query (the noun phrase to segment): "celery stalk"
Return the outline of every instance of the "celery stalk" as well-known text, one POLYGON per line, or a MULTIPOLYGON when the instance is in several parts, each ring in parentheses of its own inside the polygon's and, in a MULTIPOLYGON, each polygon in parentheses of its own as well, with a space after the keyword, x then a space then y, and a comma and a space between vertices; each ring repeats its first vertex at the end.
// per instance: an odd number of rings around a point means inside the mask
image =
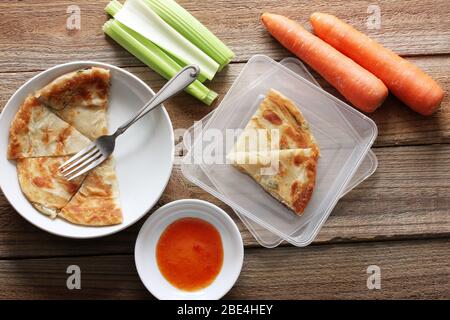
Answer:
MULTIPOLYGON (((121 3, 116 0, 111 0, 105 8, 105 11, 110 15, 114 17, 117 12, 123 7, 121 3)), ((163 53, 166 53, 173 60, 182 67, 189 65, 173 56, 166 52, 163 53)), ((198 79, 202 83, 207 80, 205 76, 201 74, 199 74, 198 79)))
POLYGON ((105 12, 112 16, 113 16, 123 7, 121 3, 120 2, 116 0, 111 0, 105 8, 105 12))
MULTIPOLYGON (((103 25, 103 31, 128 51, 145 64, 165 78, 169 79, 175 75, 182 67, 169 57, 158 47, 150 41, 113 19, 111 19, 103 25)), ((200 81, 196 80, 190 86, 186 88, 186 92, 208 105, 212 103, 217 96, 217 94, 203 85, 200 81)), ((106 9, 110 11, 115 10, 115 6, 110 6, 106 9)))
POLYGON ((216 61, 220 66, 219 71, 226 65, 229 63, 234 56, 234 53, 219 39, 200 22, 179 4, 172 0, 145 0, 153 10, 157 14, 168 24, 172 26, 176 30, 186 38, 216 61))
MULTIPOLYGON (((176 57, 167 52, 166 52, 163 50, 169 57, 182 67, 184 67, 189 65, 180 60, 176 57)), ((204 75, 200 74, 199 75, 197 79, 201 82, 204 83, 207 79, 204 75)))
POLYGON ((211 80, 219 68, 219 64, 214 60, 184 37, 156 14, 148 5, 146 1, 140 0, 127 0, 122 9, 117 12, 114 17, 117 21, 138 33, 155 44, 163 50, 176 58, 186 64, 197 64, 200 68, 200 74, 211 80))

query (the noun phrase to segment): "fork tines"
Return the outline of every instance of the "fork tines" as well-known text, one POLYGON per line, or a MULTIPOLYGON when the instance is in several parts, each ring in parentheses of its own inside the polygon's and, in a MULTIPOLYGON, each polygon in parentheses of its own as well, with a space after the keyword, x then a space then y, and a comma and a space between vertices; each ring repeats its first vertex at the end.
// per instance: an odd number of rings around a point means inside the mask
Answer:
POLYGON ((95 167, 99 164, 105 160, 105 158, 97 147, 94 142, 83 149, 73 156, 59 167, 59 169, 63 176, 69 180, 69 181, 78 177, 95 167))

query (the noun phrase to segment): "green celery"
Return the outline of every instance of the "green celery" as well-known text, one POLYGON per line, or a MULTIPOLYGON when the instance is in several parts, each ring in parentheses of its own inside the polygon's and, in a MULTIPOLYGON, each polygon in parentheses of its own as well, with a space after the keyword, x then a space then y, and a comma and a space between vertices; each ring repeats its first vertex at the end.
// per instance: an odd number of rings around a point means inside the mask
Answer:
MULTIPOLYGON (((117 0, 113 0, 108 3, 108 4, 105 9, 106 12, 110 15, 114 17, 115 14, 123 7, 121 3, 117 0)), ((163 50, 165 54, 166 54, 173 60, 182 67, 185 67, 187 64, 181 61, 163 50)), ((199 82, 203 82, 207 80, 206 77, 201 74, 200 74, 198 78, 199 82)))
POLYGON ((106 13, 107 13, 112 16, 113 16, 122 8, 122 4, 118 1, 117 0, 113 0, 109 2, 105 8, 106 13))
POLYGON ((214 77, 220 66, 217 62, 196 46, 168 24, 152 10, 146 1, 142 0, 127 0, 120 11, 115 14, 114 18, 122 24, 133 30, 149 40, 166 52, 187 64, 195 64, 199 66, 201 74, 210 80, 214 77))
MULTIPOLYGON (((160 49, 166 54, 173 60, 178 64, 183 67, 189 65, 180 60, 176 57, 172 55, 164 50, 160 48, 160 49)), ((197 78, 200 82, 204 83, 207 79, 208 80, 205 76, 200 73, 197 78)))
MULTIPOLYGON (((172 77, 183 68, 166 54, 157 46, 142 36, 113 19, 111 19, 103 25, 103 31, 133 55, 160 75, 167 79, 173 78, 172 77)), ((200 82, 197 80, 190 85, 185 91, 209 106, 217 96, 217 93, 209 89, 200 82)), ((113 12, 118 8, 114 5, 109 5, 106 9, 108 13, 113 12)))
POLYGON ((219 39, 200 22, 181 6, 173 0, 143 0, 148 3, 155 13, 157 13, 162 19, 195 45, 217 62, 220 66, 219 70, 229 63, 234 56, 234 53, 219 39))

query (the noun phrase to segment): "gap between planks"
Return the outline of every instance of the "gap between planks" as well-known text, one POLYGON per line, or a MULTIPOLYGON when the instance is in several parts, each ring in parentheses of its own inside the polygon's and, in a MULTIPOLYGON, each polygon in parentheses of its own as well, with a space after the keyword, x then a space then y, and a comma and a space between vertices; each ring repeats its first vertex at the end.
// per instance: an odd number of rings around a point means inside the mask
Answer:
MULTIPOLYGON (((247 250, 242 272, 236 284, 225 298, 259 298, 274 299, 273 292, 277 292, 276 299, 315 298, 431 298, 445 298, 450 296, 449 277, 450 270, 448 246, 449 240, 435 240, 346 245, 316 246, 300 249, 290 247, 272 251, 261 249, 247 250), (381 290, 367 290, 368 266, 379 266, 381 273, 381 290)), ((4 290, 0 291, 0 298, 23 298, 46 299, 54 297, 81 298, 151 298, 139 279, 134 266, 134 258, 130 255, 102 256, 70 258, 39 259, 18 261, 0 261, 0 276, 4 290), (77 264, 82 270, 82 290, 67 290, 66 283, 68 275, 66 271, 67 266, 77 264)))
MULTIPOLYGON (((407 237, 409 236, 400 236, 381 238, 381 237, 375 240, 357 240, 353 241, 347 239, 342 241, 324 242, 314 242, 305 247, 297 247, 287 242, 283 242, 278 246, 274 248, 267 248, 255 243, 243 246, 245 250, 265 250, 272 251, 281 248, 291 248, 300 250, 304 250, 308 248, 323 247, 341 245, 351 246, 384 244, 407 243, 423 242, 428 240, 433 241, 450 240, 450 233, 438 235, 434 234, 407 237)), ((127 251, 125 252, 103 253, 69 254, 46 255, 40 256, 16 256, 0 257, 0 261, 11 261, 34 260, 48 260, 52 259, 98 257, 132 256, 134 256, 134 252, 127 251)))
MULTIPOLYGON (((424 117, 415 113, 405 106, 394 97, 390 95, 385 103, 374 113, 368 116, 377 123, 379 131, 375 146, 424 145, 439 143, 450 143, 450 96, 445 97, 440 111, 430 117, 424 117)), ((215 80, 207 84, 211 89, 219 93, 220 98, 210 107, 204 106, 198 101, 186 94, 181 94, 165 104, 172 120, 174 128, 189 128, 196 121, 202 118, 219 104, 224 95, 238 75, 242 71, 243 63, 231 65, 218 75, 215 80)), ((450 80, 448 73, 450 66, 450 55, 445 55, 411 59, 437 80, 447 92, 450 87, 450 80)), ((1 108, 18 87, 39 71, 31 72, 0 73, 0 98, 1 108)), ((164 84, 164 79, 144 66, 124 68, 136 75, 153 88, 157 90, 164 84)), ((342 99, 335 89, 330 87, 321 77, 313 73, 326 91, 335 96, 342 99)))
MULTIPOLYGON (((446 57, 450 57, 450 52, 446 53, 425 53, 407 54, 403 54, 399 56, 406 58, 433 58, 446 57)), ((3 74, 26 73, 37 72, 43 72, 49 68, 35 68, 33 69, 24 69, 14 70, 0 71, 0 75, 3 74)), ((138 60, 137 58, 133 57, 136 61, 136 64, 125 64, 121 65, 119 64, 115 64, 115 67, 132 69, 133 68, 144 68, 142 67, 148 68, 154 72, 153 70, 138 60)), ((229 65, 246 64, 250 59, 235 59, 230 61, 229 65)), ((291 54, 292 55, 286 55, 286 57, 280 58, 274 58, 273 61, 279 62, 286 58, 293 58, 300 59, 295 56, 291 54)), ((260 53, 263 55, 265 53, 260 53)), ((211 81, 206 82, 210 83, 211 81)), ((64 62, 60 63, 63 64, 64 62)))
MULTIPOLYGON (((450 228, 448 212, 450 203, 447 198, 449 187, 448 173, 445 169, 449 159, 449 145, 441 147, 427 146, 416 148, 398 148, 396 152, 391 152, 392 148, 387 149, 377 148, 376 153, 380 160, 379 168, 373 176, 340 200, 319 234, 315 243, 328 243, 381 242, 385 240, 439 237, 449 236, 450 228)), ((59 238, 46 234, 22 219, 2 197, 0 203, 0 224, 2 231, 0 235, 1 244, 0 253, 1 257, 28 257, 39 254, 43 256, 92 254, 102 254, 132 252, 136 235, 145 218, 121 233, 108 237, 91 241, 78 241, 59 238), (94 241, 97 249, 91 248, 94 241), (35 250, 39 242, 39 251, 35 250)), ((179 168, 175 167, 167 188, 154 210, 167 203, 180 198, 197 198, 214 203, 229 213, 236 222, 242 234, 246 247, 258 247, 254 239, 231 209, 217 199, 196 187, 183 178, 179 168)))

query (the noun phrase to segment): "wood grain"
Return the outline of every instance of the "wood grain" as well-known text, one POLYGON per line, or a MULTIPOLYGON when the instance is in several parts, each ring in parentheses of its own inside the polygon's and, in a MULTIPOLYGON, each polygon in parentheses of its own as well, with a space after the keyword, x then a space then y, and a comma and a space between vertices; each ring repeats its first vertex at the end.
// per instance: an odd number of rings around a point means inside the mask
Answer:
MULTIPOLYGON (((450 240, 439 240, 387 242, 373 244, 335 245, 312 246, 302 249, 289 247, 279 248, 275 250, 257 249, 246 250, 244 265, 241 275, 233 289, 224 298, 229 299, 291 299, 295 298, 308 299, 412 299, 421 298, 450 299, 450 240), (367 290, 367 267, 371 265, 378 265, 381 270, 381 290, 367 290)), ((120 255, 116 256, 102 256, 14 260, 0 260, 0 299, 79 299, 147 299, 152 298, 138 278, 132 255, 120 255), (66 286, 67 277, 66 270, 69 265, 78 265, 81 269, 81 290, 68 290, 66 286)))
MULTIPOLYGON (((376 241, 395 239, 412 239, 430 237, 450 237, 450 202, 448 198, 450 187, 450 173, 447 168, 450 161, 450 145, 432 145, 416 147, 392 147, 375 149, 380 164, 374 175, 340 200, 316 239, 316 243, 376 241)), ((93 254, 132 253, 136 236, 142 221, 118 234, 104 238, 91 240, 72 240, 60 238, 41 231, 27 222, 14 211, 1 193, 0 195, 0 258, 11 258, 93 254)), ((228 212, 238 224, 246 246, 253 247, 258 245, 250 233, 229 208, 217 199, 187 181, 182 175, 178 167, 175 167, 167 188, 155 209, 164 204, 181 198, 193 198, 202 199, 217 204, 228 212)))
MULTIPOLYGON (((280 1, 260 0, 236 0, 200 1, 184 0, 179 2, 188 9, 235 51, 236 55, 235 61, 245 61, 254 54, 267 54, 279 60, 288 53, 268 35, 259 22, 260 14, 266 11, 287 15, 307 25, 309 15, 315 11, 322 11, 334 14, 349 22, 379 41, 384 45, 403 55, 442 54, 450 53, 450 12, 447 0, 423 1, 419 0, 401 1, 382 0, 376 2, 381 11, 381 30, 369 30, 366 25, 368 17, 367 8, 371 1, 339 0, 332 3, 291 0, 280 1)), ((29 0, 23 1, 9 0, 1 2, 2 21, 0 21, 0 59, 3 72, 34 70, 38 68, 46 68, 59 63, 75 60, 95 60, 112 63, 121 66, 133 66, 140 65, 138 61, 112 41, 103 36, 102 25, 108 18, 103 9, 108 1, 77 0, 75 4, 81 8, 81 31, 66 31, 66 21, 69 16, 66 12, 68 6, 75 2, 67 0, 50 1, 40 0, 29 0)))
MULTIPOLYGON (((168 202, 182 198, 197 198, 215 203, 229 212, 238 225, 246 245, 243 271, 236 285, 226 297, 232 299, 253 299, 420 298, 450 299, 450 171, 450 100, 447 94, 439 112, 428 119, 412 112, 394 97, 390 97, 380 109, 370 116, 377 124, 379 132, 375 150, 380 164, 376 173, 340 200, 313 244, 306 248, 295 248, 287 245, 271 250, 261 248, 231 209, 184 178, 179 166, 175 166, 170 182, 155 209, 168 202), (367 265, 379 265, 382 273, 382 290, 367 290, 367 265)), ((264 29, 259 21, 260 13, 267 11, 287 15, 308 26, 308 17, 314 10, 335 14, 398 53, 406 56, 440 83, 446 92, 450 92, 450 12, 447 0, 376 1, 381 10, 381 30, 369 30, 366 25, 368 5, 373 1, 337 0, 332 3, 321 1, 222 0, 212 1, 178 0, 235 51, 236 59, 208 85, 223 97, 249 58, 255 54, 266 54, 277 60, 290 56, 264 29)), ((0 299, 67 299, 152 298, 139 280, 132 256, 136 237, 143 220, 116 235, 94 240, 70 240, 48 234, 31 225, 15 212, 0 191, 0 299), (82 268, 82 290, 66 290, 66 267, 73 263, 82 268)), ((108 1, 70 0, 3 0, 0 4, 0 110, 20 85, 39 72, 60 63, 76 60, 95 60, 125 67, 155 89, 160 89, 164 80, 103 34, 101 27, 108 17, 102 10, 108 1), (66 31, 67 7, 74 4, 81 8, 81 31, 66 31)), ((204 106, 188 95, 183 94, 166 104, 175 129, 185 129, 214 109, 220 100, 211 107, 204 106)), ((340 97, 323 79, 314 74, 326 91, 340 97)))
MULTIPOLYGON (((421 144, 434 143, 450 143, 450 99, 448 95, 444 100, 440 110, 434 115, 430 117, 424 117, 414 112, 402 104, 394 97, 389 97, 383 106, 370 116, 377 124, 379 132, 375 145, 380 146, 421 144)), ((213 110, 228 90, 242 69, 244 65, 240 63, 231 65, 218 75, 209 86, 220 94, 219 100, 211 108, 203 105, 187 94, 181 94, 165 104, 175 129, 187 129, 196 121, 200 119, 213 110)), ((439 82, 446 91, 450 91, 450 56, 428 56, 408 58, 439 82)), ((27 72, 0 73, 0 109, 4 106, 12 94, 26 81, 38 73, 38 71, 27 72)), ((126 69, 139 77, 156 90, 164 84, 164 80, 157 74, 146 67, 130 67, 126 69)), ((316 74, 313 74, 328 92, 342 98, 338 93, 316 74)))

